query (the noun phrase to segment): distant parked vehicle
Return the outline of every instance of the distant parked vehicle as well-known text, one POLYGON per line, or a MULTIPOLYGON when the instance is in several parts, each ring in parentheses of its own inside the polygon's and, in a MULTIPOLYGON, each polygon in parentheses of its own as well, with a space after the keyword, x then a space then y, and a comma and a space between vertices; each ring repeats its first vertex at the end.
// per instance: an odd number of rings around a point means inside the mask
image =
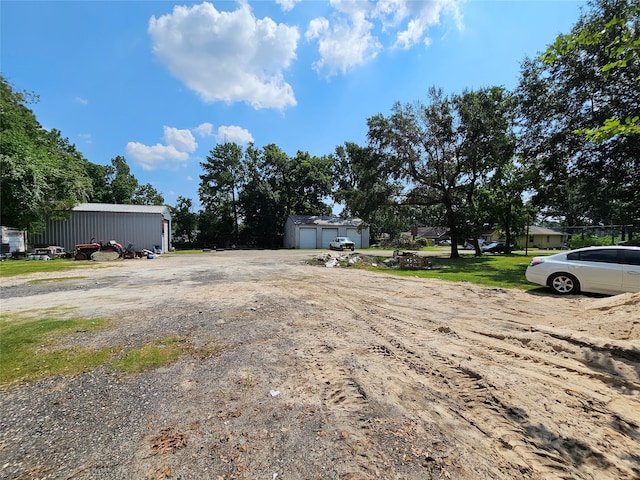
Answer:
POLYGON ((618 294, 628 292, 640 292, 640 247, 628 246, 604 246, 583 248, 548 256, 533 258, 526 270, 526 277, 528 281, 549 287, 556 293, 565 295, 586 292, 609 294, 618 294))
POLYGON ((451 246, 451 240, 447 239, 446 240, 442 240, 438 242, 437 241, 437 245, 442 246, 451 246))
POLYGON ((332 241, 330 242, 329 247, 332 250, 340 250, 349 249, 354 252, 355 247, 355 243, 348 237, 337 237, 332 241))
MULTIPOLYGON (((475 250, 474 246, 473 241, 467 240, 463 245, 463 249, 468 250, 475 250)), ((478 241, 478 245, 482 248, 483 246, 487 244, 484 239, 480 238, 476 241, 478 241)))
POLYGON ((490 243, 486 244, 480 246, 481 251, 484 253, 502 253, 505 251, 506 247, 506 243, 504 242, 499 241, 495 241, 490 243))
POLYGON ((50 246, 42 248, 36 248, 33 252, 29 254, 27 258, 34 260, 34 259, 41 260, 50 260, 60 258, 64 258, 70 256, 63 247, 57 246, 50 246))

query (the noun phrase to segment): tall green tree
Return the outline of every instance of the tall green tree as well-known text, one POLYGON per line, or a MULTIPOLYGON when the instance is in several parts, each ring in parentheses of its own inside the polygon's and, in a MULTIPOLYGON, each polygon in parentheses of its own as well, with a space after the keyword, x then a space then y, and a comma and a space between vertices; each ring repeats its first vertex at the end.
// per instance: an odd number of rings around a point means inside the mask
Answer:
POLYGON ((172 217, 172 226, 176 237, 186 237, 188 242, 191 243, 194 241, 193 233, 197 227, 198 215, 193 210, 192 200, 181 196, 178 196, 175 207, 169 207, 172 217))
POLYGON ((465 196, 463 186, 464 166, 462 152, 462 140, 458 133, 459 119, 455 113, 453 101, 440 90, 433 88, 429 92, 430 102, 427 106, 421 102, 406 104, 395 103, 390 116, 377 115, 368 120, 370 145, 385 164, 384 171, 391 172, 392 178, 403 182, 406 186, 400 201, 403 205, 420 206, 442 205, 452 240, 451 258, 459 257, 457 246, 459 236, 464 219, 462 215, 465 196))
POLYGON ((529 213, 524 203, 523 194, 528 188, 527 178, 521 165, 515 162, 509 162, 497 168, 479 191, 479 210, 485 213, 485 222, 503 232, 505 237, 505 252, 510 253, 511 247, 515 234, 523 234, 525 229, 529 213))
POLYGON ((5 78, 0 75, 0 216, 2 224, 38 233, 44 229, 46 218, 52 216, 56 217, 76 204, 87 200, 91 193, 92 186, 85 173, 87 161, 75 147, 55 129, 48 131, 41 127, 32 111, 26 106, 38 97, 27 92, 15 91, 5 78))
MULTIPOLYGON (((234 143, 227 142, 215 146, 208 155, 205 162, 200 162, 204 172, 200 177, 201 179, 199 191, 201 202, 206 209, 212 212, 231 212, 233 239, 237 244, 239 237, 239 207, 237 201, 239 193, 242 189, 246 178, 242 147, 234 143)), ((220 215, 220 221, 224 219, 228 215, 220 215)))
POLYGON ((131 200, 131 203, 137 205, 154 205, 159 206, 165 204, 164 198, 161 193, 156 190, 150 183, 146 183, 138 186, 131 200))
POLYGON ((639 38, 638 0, 596 0, 589 3, 589 10, 583 13, 569 35, 576 40, 597 33, 598 41, 575 41, 559 55, 548 53, 540 58, 524 60, 517 94, 520 117, 519 141, 522 152, 522 159, 534 178, 535 195, 532 202, 546 215, 563 218, 565 225, 606 224, 640 224, 640 156, 640 134, 623 134, 603 135, 594 143, 585 132, 599 130, 609 119, 633 119, 640 111, 640 89, 638 85, 640 66, 636 53, 624 58, 624 66, 611 67, 614 49, 623 38, 639 38))
POLYGON ((281 245, 283 228, 288 209, 286 199, 289 198, 290 184, 286 171, 289 159, 287 155, 276 145, 269 145, 260 150, 252 145, 246 149, 245 162, 247 173, 247 181, 239 196, 239 202, 244 224, 243 235, 243 242, 250 245, 268 247, 276 247, 281 245))
POLYGON ((451 258, 459 257, 457 246, 462 234, 469 232, 477 235, 484 224, 484 218, 479 209, 478 193, 497 169, 512 161, 513 147, 510 95, 501 88, 496 87, 473 91, 467 91, 460 95, 445 95, 441 90, 433 88, 429 91, 430 103, 395 104, 389 117, 378 115, 368 120, 370 146, 382 165, 380 171, 403 184, 404 190, 398 199, 399 203, 407 206, 430 207, 438 206, 442 209, 452 242, 451 258))
MULTIPOLYGON (((571 34, 559 35, 551 46, 544 52, 542 59, 547 65, 552 65, 559 61, 562 56, 573 54, 582 49, 594 46, 602 48, 608 57, 609 62, 599 68, 604 73, 610 70, 636 65, 640 62, 640 2, 639 1, 621 2, 610 8, 616 10, 612 18, 605 23, 603 28, 599 28, 601 24, 594 22, 587 22, 577 25, 571 34)), ((617 135, 640 135, 640 114, 632 117, 621 118, 617 116, 606 119, 603 125, 597 127, 577 129, 575 133, 582 134, 592 141, 597 142, 603 142, 617 135)), ((601 6, 602 14, 607 15, 609 9, 607 5, 594 4, 595 10, 599 10, 601 6)), ((636 88, 640 88, 640 76, 636 78, 638 83, 636 88)))
POLYGON ((125 158, 121 156, 116 156, 111 161, 112 168, 108 171, 109 195, 109 203, 120 204, 129 204, 133 203, 133 199, 139 187, 138 179, 132 174, 125 158))
POLYGON ((289 199, 292 211, 296 214, 305 215, 331 215, 331 208, 325 201, 331 193, 332 187, 332 160, 328 157, 311 156, 308 152, 299 151, 289 162, 289 180, 293 185, 293 197, 289 199))
MULTIPOLYGON (((459 153, 463 159, 463 174, 462 183, 464 188, 465 228, 475 243, 476 255, 482 254, 477 241, 487 226, 492 226, 490 215, 487 209, 485 193, 495 187, 500 174, 513 164, 515 148, 515 137, 513 133, 513 104, 510 93, 502 87, 492 87, 471 91, 465 91, 460 95, 454 96, 455 109, 459 117, 459 131, 462 147, 459 153)), ((502 206, 507 212, 512 203, 511 200, 505 203, 496 202, 492 209, 497 214, 502 206)), ((523 190, 511 193, 519 198, 523 190)), ((505 224, 507 228, 506 234, 510 236, 509 224, 505 224)), ((498 199, 492 195, 488 198, 498 199)), ((498 218, 506 218, 503 214, 498 218)))
POLYGON ((343 145, 337 146, 332 156, 333 164, 334 191, 332 195, 335 201, 344 206, 341 216, 348 217, 352 216, 361 218, 370 228, 371 237, 377 238, 382 234, 388 234, 395 237, 409 226, 406 220, 406 210, 399 206, 397 202, 402 189, 401 182, 392 180, 390 171, 384 171, 385 165, 370 147, 348 142, 343 145))
POLYGON ((331 192, 331 162, 329 158, 312 156, 306 152, 298 152, 296 157, 291 158, 276 145, 271 144, 261 149, 249 146, 244 159, 247 179, 239 196, 240 209, 242 214, 244 239, 247 243, 270 247, 280 245, 286 220, 289 215, 294 214, 323 215, 330 214, 330 206, 324 202, 331 192))

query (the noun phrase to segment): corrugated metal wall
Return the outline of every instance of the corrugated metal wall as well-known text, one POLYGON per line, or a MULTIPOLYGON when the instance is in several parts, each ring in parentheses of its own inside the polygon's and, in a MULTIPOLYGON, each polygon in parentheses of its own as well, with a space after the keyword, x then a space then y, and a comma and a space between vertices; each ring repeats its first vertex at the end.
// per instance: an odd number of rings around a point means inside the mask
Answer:
POLYGON ((73 251, 77 243, 89 243, 92 238, 96 241, 102 240, 106 242, 115 240, 126 248, 129 242, 133 244, 139 249, 152 249, 154 245, 159 245, 162 249, 167 244, 166 239, 163 243, 163 218, 162 214, 138 213, 96 212, 73 211, 69 220, 64 221, 48 220, 46 229, 44 233, 30 237, 29 242, 34 245, 56 245, 64 247, 68 251, 73 251))

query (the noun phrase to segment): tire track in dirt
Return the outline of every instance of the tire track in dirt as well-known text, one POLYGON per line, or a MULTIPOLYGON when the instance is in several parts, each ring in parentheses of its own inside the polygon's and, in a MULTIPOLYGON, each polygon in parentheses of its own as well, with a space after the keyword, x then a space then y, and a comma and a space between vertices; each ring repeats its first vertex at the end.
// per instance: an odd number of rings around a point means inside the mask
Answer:
MULTIPOLYGON (((602 414, 593 413, 595 405, 604 406, 601 394, 586 396, 567 387, 567 380, 553 369, 575 376, 570 383, 580 384, 586 378, 595 379, 601 388, 604 377, 567 360, 559 361, 557 365, 545 358, 535 359, 535 350, 514 346, 512 339, 505 336, 501 339, 466 329, 464 320, 457 322, 455 330, 449 326, 450 322, 438 322, 430 319, 420 324, 414 312, 408 320, 392 306, 382 306, 373 299, 359 299, 359 305, 354 305, 353 298, 346 294, 331 292, 337 306, 351 313, 340 317, 340 333, 345 336, 345 331, 358 332, 362 339, 365 331, 372 335, 367 352, 404 368, 403 374, 412 376, 414 383, 430 391, 435 400, 447 404, 452 422, 464 420, 489 440, 503 475, 517 474, 537 478, 589 478, 589 474, 574 476, 583 464, 608 474, 602 478, 633 478, 634 464, 633 447, 637 447, 637 441, 631 436, 614 455, 629 458, 627 465, 615 465, 607 459, 605 446, 620 439, 599 440, 592 444, 577 438, 564 437, 555 424, 554 415, 574 416, 591 412, 595 424, 616 417, 627 431, 635 432, 635 424, 623 416, 605 408, 602 414), (531 385, 542 382, 544 391, 565 392, 567 407, 553 408, 548 415, 540 415, 540 407, 526 397, 531 396, 541 402, 545 397, 525 390, 510 393, 509 382, 500 381, 497 385, 486 364, 494 368, 506 364, 511 371, 502 377, 521 377, 520 384, 531 385), (514 368, 509 359, 526 360, 526 368, 514 368)), ((613 379, 608 384, 634 389, 635 383, 613 379)), ((496 321, 498 327, 522 330, 517 323, 496 321)), ((571 349, 571 345, 556 345, 557 352, 571 349)), ((586 440, 590 434, 588 426, 583 428, 586 440)), ((629 407, 633 410, 635 405, 632 399, 629 407)), ((468 447, 472 450, 475 445, 471 442, 468 447)), ((576 421, 572 428, 580 428, 576 421)))
MULTIPOLYGON (((514 359, 529 361, 530 357, 542 367, 544 373, 531 375, 531 368, 509 367, 523 378, 531 377, 530 384, 541 380, 546 383, 545 390, 565 393, 569 398, 566 403, 576 403, 579 408, 593 416, 594 404, 599 403, 603 414, 598 416, 598 420, 616 419, 614 429, 619 434, 616 439, 613 458, 629 458, 626 465, 618 466, 607 459, 612 450, 610 441, 606 441, 606 448, 586 444, 578 438, 571 439, 563 437, 561 432, 554 434, 539 427, 539 433, 556 438, 551 443, 560 443, 563 451, 575 462, 594 463, 598 469, 608 469, 612 478, 630 478, 637 473, 637 463, 633 453, 637 447, 637 425, 628 416, 629 412, 639 413, 637 396, 624 396, 616 401, 615 409, 604 408, 604 403, 598 399, 607 395, 598 392, 604 382, 606 387, 622 389, 632 395, 639 390, 637 382, 617 378, 616 374, 597 372, 584 368, 580 358, 575 361, 559 358, 557 362, 542 358, 536 358, 534 352, 514 347, 510 339, 502 335, 500 346, 478 341, 477 332, 461 329, 454 331, 448 326, 442 325, 435 330, 448 336, 447 348, 452 350, 440 355, 430 350, 429 356, 441 359, 438 369, 442 373, 442 364, 448 365, 456 371, 478 379, 478 385, 471 384, 475 397, 481 392, 481 405, 491 405, 490 410, 505 411, 508 415, 501 414, 502 418, 511 417, 516 410, 506 404, 504 399, 496 399, 496 392, 510 392, 509 386, 500 381, 496 386, 491 383, 496 379, 505 378, 504 373, 489 380, 486 367, 479 370, 475 367, 482 361, 473 361, 471 355, 487 363, 502 364, 506 360, 487 355, 487 351, 509 356, 514 359), (458 352, 456 361, 468 354, 469 367, 456 366, 451 358, 454 351, 458 352), (554 373, 552 369, 558 369, 568 373, 572 378, 554 373), (571 450, 583 450, 584 454, 572 452, 571 450), (459 344, 461 348, 451 348, 452 344, 459 344)), ((548 454, 547 442, 543 443, 539 441, 534 444, 534 455, 545 457, 544 466, 553 468, 551 472, 545 472, 545 477, 556 471, 563 471, 565 460, 562 456, 548 454)), ((402 338, 415 338, 420 326, 413 322, 407 322, 394 315, 385 314, 383 318, 390 321, 387 326, 390 332, 399 331, 403 333, 402 338), (405 333, 413 333, 413 337, 405 333)), ((415 344, 407 348, 394 336, 389 342, 399 350, 406 351, 404 361, 410 368, 415 368, 415 344)), ((553 350, 571 352, 573 341, 564 345, 559 345, 557 338, 546 338, 552 342, 553 350)), ((589 438, 591 431, 587 426, 580 438, 589 438)), ((468 396, 464 391, 458 395, 469 405, 468 396)), ((521 415, 516 415, 516 423, 526 425, 521 415)), ((507 442, 507 447, 513 447, 513 442, 507 442)), ((553 418, 544 418, 553 424, 553 418)), ((455 382, 456 387, 460 388, 461 383, 455 382)), ((474 419, 479 414, 475 408, 474 419)), ((486 431, 496 432, 495 427, 486 431)), ((423 367, 416 370, 422 374, 423 367)), ((516 425, 516 430, 523 428, 516 425)), ((527 400, 522 397, 519 402, 527 400)))
MULTIPOLYGON (((325 405, 337 416, 343 415, 343 425, 354 425, 354 417, 363 421, 362 410, 366 407, 377 422, 387 423, 385 410, 391 409, 388 417, 398 417, 397 409, 406 417, 419 424, 420 428, 428 432, 428 438, 437 439, 436 444, 442 443, 445 436, 436 424, 443 419, 430 415, 422 416, 434 405, 446 403, 446 395, 428 388, 432 375, 444 376, 432 367, 427 368, 409 357, 415 354, 396 342, 387 342, 375 322, 365 320, 352 305, 350 297, 332 292, 332 298, 337 300, 339 308, 333 302, 325 308, 333 312, 340 311, 344 312, 337 318, 321 323, 321 329, 316 329, 317 343, 325 345, 329 337, 335 342, 330 349, 334 356, 342 356, 341 364, 351 363, 348 379, 342 374, 340 384, 348 383, 356 387, 351 396, 364 397, 369 405, 362 404, 356 412, 343 408, 341 414, 336 414, 334 405, 325 405), (389 390, 386 386, 398 384, 402 387, 397 391, 389 390), (340 339, 358 339, 356 345, 340 339), (417 391, 415 384, 422 385, 417 391)), ((459 478, 474 478, 457 459, 455 453, 448 453, 449 457, 456 460, 446 459, 458 468, 459 478)), ((446 417, 446 422, 459 424, 445 407, 439 406, 437 417, 446 417)), ((444 442, 449 445, 432 447, 431 452, 455 450, 455 442, 444 442)), ((333 366, 327 367, 334 375, 345 370, 333 366)), ((470 391, 478 388, 472 380, 468 387, 470 391)), ((433 460, 433 456, 421 453, 414 460, 421 456, 433 460)), ((488 477, 496 477, 497 471, 487 472, 488 477)), ((375 441, 384 441, 379 433, 375 441)), ((365 439, 362 443, 366 445, 372 442, 365 439)), ((315 368, 320 368, 321 363, 316 363, 315 368)), ((411 457, 405 453, 404 460, 411 457)), ((446 456, 440 452, 440 459, 446 456)), ((342 386, 338 391, 345 391, 342 386)), ((389 459, 393 462, 398 459, 389 459)))
POLYGON ((305 370, 312 375, 311 381, 316 385, 318 392, 318 401, 321 406, 329 432, 321 431, 318 435, 332 435, 342 446, 343 458, 335 461, 333 467, 337 470, 340 479, 349 480, 372 478, 379 478, 384 471, 378 467, 390 464, 380 449, 375 448, 369 436, 372 419, 371 414, 373 407, 368 403, 367 393, 354 377, 353 366, 345 355, 344 347, 334 340, 347 334, 340 326, 327 321, 321 321, 312 325, 308 332, 309 340, 304 349, 300 349, 299 356, 305 366, 305 370), (333 330, 335 337, 327 334, 327 330, 333 330))
MULTIPOLYGON (((392 347, 384 350, 386 356, 391 356, 417 375, 416 380, 435 379, 435 382, 429 381, 429 388, 437 390, 439 399, 448 403, 448 407, 454 416, 462 419, 488 439, 498 439, 499 445, 492 448, 504 447, 508 451, 500 453, 503 457, 507 457, 521 474, 531 473, 546 478, 562 477, 568 470, 562 457, 550 453, 534 443, 522 441, 524 430, 511 418, 519 416, 516 408, 507 404, 496 396, 496 391, 485 379, 482 374, 472 368, 454 364, 451 359, 432 349, 422 354, 417 353, 416 345, 408 344, 395 333, 389 338, 389 332, 373 327, 383 342, 385 338, 392 347)), ((397 320, 389 321, 390 317, 386 315, 381 318, 383 326, 393 332, 399 330, 397 320)), ((441 327, 435 331, 449 335, 451 331, 446 327, 441 327)))

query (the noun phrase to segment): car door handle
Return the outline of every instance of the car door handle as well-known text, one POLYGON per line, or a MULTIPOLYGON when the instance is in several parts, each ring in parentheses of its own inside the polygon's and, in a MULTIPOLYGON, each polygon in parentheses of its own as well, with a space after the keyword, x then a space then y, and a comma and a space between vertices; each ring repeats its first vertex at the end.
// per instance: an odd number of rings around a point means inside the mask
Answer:
POLYGON ((640 271, 628 271, 627 273, 631 275, 640 275, 640 271))

